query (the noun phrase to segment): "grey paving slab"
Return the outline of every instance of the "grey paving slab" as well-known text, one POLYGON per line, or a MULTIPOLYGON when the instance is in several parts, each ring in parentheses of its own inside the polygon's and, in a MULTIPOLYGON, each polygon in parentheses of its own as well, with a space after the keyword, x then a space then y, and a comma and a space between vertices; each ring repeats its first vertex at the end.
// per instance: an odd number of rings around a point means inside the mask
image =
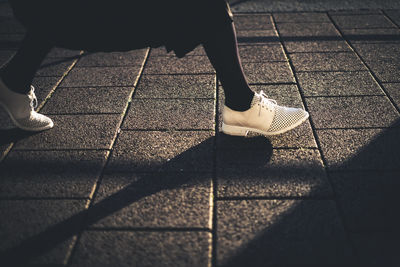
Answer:
POLYGON ((29 197, 33 198, 54 197, 80 197, 87 198, 89 197, 105 163, 107 154, 105 151, 12 151, 0 165, 0 171, 2 178, 0 181, 0 198, 22 198, 29 197))
POLYGON ((89 211, 89 221, 91 225, 97 228, 182 228, 202 228, 206 229, 211 227, 210 209, 211 185, 211 173, 168 173, 160 172, 158 173, 129 173, 121 174, 115 173, 104 176, 95 199, 95 203, 89 211))
POLYGON ((326 13, 319 13, 305 12, 302 12, 298 13, 277 13, 273 15, 275 20, 275 22, 279 23, 282 22, 303 23, 310 22, 330 22, 330 20, 326 13))
POLYGON ((43 62, 42 64, 37 71, 35 75, 36 76, 56 76, 60 77, 64 75, 72 65, 74 62, 74 60, 69 58, 46 58, 43 62))
POLYGON ((261 149, 262 146, 253 149, 254 143, 261 141, 240 139, 233 137, 223 136, 224 142, 229 142, 233 144, 246 142, 251 144, 247 148, 218 150, 217 171, 218 197, 264 197, 273 198, 296 197, 332 197, 332 192, 324 170, 320 156, 317 150, 275 149, 271 151, 267 148, 261 149))
POLYGON ((162 98, 166 99, 171 98, 215 98, 216 78, 214 74, 207 74, 203 75, 143 75, 135 91, 134 99, 143 98, 162 98))
POLYGON ((298 265, 316 265, 335 264, 339 265, 352 263, 353 259, 349 245, 346 241, 345 233, 337 212, 334 201, 292 200, 244 200, 242 201, 218 201, 217 206, 217 256, 218 266, 245 266, 251 262, 251 266, 298 265))
POLYGON ((244 44, 267 44, 271 43, 275 44, 279 44, 279 39, 276 30, 240 30, 238 31, 237 32, 237 38, 239 45, 244 44))
POLYGON ((168 57, 160 57, 156 56, 154 57, 150 57, 146 64, 143 74, 190 74, 211 73, 215 73, 213 68, 207 57, 201 56, 187 56, 180 59, 174 56, 168 57))
POLYGON ((398 139, 399 133, 399 129, 344 129, 342 130, 317 130, 318 137, 320 142, 321 148, 327 164, 330 169, 365 170, 399 170, 400 161, 398 155, 400 145, 398 139))
POLYGON ((344 9, 340 10, 328 11, 328 14, 333 15, 349 15, 347 16, 356 15, 382 15, 382 11, 378 9, 362 9, 356 8, 358 9, 350 9, 346 10, 344 9))
POLYGON ((400 83, 386 83, 382 85, 386 90, 386 91, 389 95, 393 101, 394 101, 398 108, 400 108, 400 83))
POLYGON ((114 147, 109 164, 107 168, 108 171, 130 172, 149 171, 159 171, 163 170, 174 171, 198 171, 209 172, 213 166, 213 157, 214 133, 206 131, 196 131, 194 132, 188 131, 122 131, 114 147))
POLYGON ((344 16, 336 15, 332 15, 331 17, 336 24, 337 25, 341 28, 345 29, 346 28, 392 28, 396 27, 394 24, 383 15, 356 15, 352 14, 354 15, 342 15, 344 16))
POLYGON ((400 24, 400 10, 386 10, 384 11, 387 16, 393 21, 397 24, 398 27, 400 24))
POLYGON ((358 43, 400 43, 400 29, 396 28, 380 28, 378 29, 346 29, 342 30, 343 36, 353 44, 358 43))
POLYGON ((123 129, 151 129, 156 130, 171 129, 190 129, 213 130, 215 127, 215 115, 214 100, 204 99, 141 99, 137 100, 133 100, 127 115, 122 126, 123 129))
POLYGON ((365 71, 359 71, 355 72, 305 72, 297 73, 297 77, 304 96, 344 96, 367 95, 383 95, 384 93, 378 84, 369 72, 365 71))
POLYGON ((46 99, 49 94, 55 87, 58 83, 60 81, 61 77, 35 77, 33 80, 32 85, 34 86, 35 90, 35 94, 39 103, 41 103, 46 99))
POLYGON ((57 116, 51 116, 55 125, 53 129, 32 135, 17 142, 14 149, 27 150, 56 149, 109 149, 112 141, 116 133, 118 124, 120 121, 120 115, 59 115, 57 116))
POLYGON ((64 48, 56 47, 55 47, 48 53, 46 57, 51 58, 76 58, 80 57, 81 51, 79 50, 72 50, 64 48))
POLYGON ((251 84, 260 83, 294 83, 295 81, 288 62, 265 62, 261 63, 243 63, 244 72, 247 77, 248 82, 251 84))
POLYGON ((2 263, 8 266, 28 266, 28 263, 35 264, 57 264, 62 265, 66 261, 70 248, 74 240, 74 235, 78 233, 83 217, 78 217, 65 223, 66 220, 83 210, 85 205, 86 200, 4 200, 0 202, 0 209, 1 217, 8 219, 0 221, 2 231, 0 233, 1 237, 0 244, 2 252, 2 263))
POLYGON ((359 59, 355 53, 338 52, 336 53, 304 53, 290 54, 289 56, 293 63, 296 72, 303 71, 346 71, 367 70, 360 59, 359 59))
POLYGON ((119 52, 97 53, 89 53, 83 54, 76 66, 77 67, 110 67, 133 66, 141 66, 145 58, 148 49, 141 49, 139 50, 135 50, 127 52, 119 52))
POLYGON ((94 86, 131 86, 135 85, 140 69, 139 64, 138 66, 124 67, 89 67, 73 68, 62 82, 60 85, 64 87, 71 87, 94 86))
MULTIPOLYGON (((175 56, 174 52, 173 51, 169 51, 169 53, 165 47, 160 47, 158 48, 151 48, 150 51, 150 57, 159 56, 175 56)), ((187 54, 187 56, 206 56, 205 50, 204 49, 202 45, 200 45, 198 46, 187 54)))
POLYGON ((393 123, 400 118, 399 114, 386 97, 382 96, 367 96, 363 97, 325 97, 307 98, 306 100, 309 111, 316 128, 347 128, 370 127, 389 127, 393 123))
POLYGON ((319 22, 317 23, 278 23, 276 24, 278 32, 282 36, 284 40, 289 41, 294 41, 299 40, 303 41, 322 40, 341 40, 340 36, 338 32, 332 23, 319 22))
POLYGON ((330 178, 335 189, 335 194, 342 212, 346 227, 348 231, 357 233, 375 231, 392 231, 397 229, 400 221, 396 211, 398 210, 396 189, 400 184, 398 177, 400 177, 400 172, 373 171, 363 172, 338 172, 330 174, 330 178))
POLYGON ((115 265, 120 266, 152 266, 156 267, 161 266, 207 266, 209 262, 209 247, 211 244, 211 234, 206 232, 139 232, 117 231, 88 231, 83 234, 76 252, 73 257, 71 266, 111 266, 115 265))
POLYGON ((241 59, 242 63, 252 62, 256 62, 279 61, 288 61, 284 53, 283 48, 280 44, 270 44, 266 45, 239 45, 239 52, 241 59))
POLYGON ((360 260, 360 264, 365 266, 370 265, 382 265, 390 267, 394 267, 398 265, 398 257, 397 253, 398 243, 398 237, 400 233, 398 232, 386 232, 370 233, 354 234, 350 235, 355 248, 360 260))
POLYGON ((124 110, 131 92, 134 88, 126 87, 91 87, 79 88, 75 87, 71 88, 65 87, 60 87, 54 92, 49 100, 41 111, 47 114, 77 114, 116 113, 122 113, 124 110))
POLYGON ((270 14, 235 14, 233 18, 236 30, 240 31, 243 30, 273 30, 272 18, 270 14))
POLYGON ((299 41, 293 40, 295 41, 285 41, 284 44, 289 54, 290 53, 313 52, 351 52, 351 50, 349 46, 345 41, 339 40, 335 40, 321 41, 317 40, 303 41, 299 41))

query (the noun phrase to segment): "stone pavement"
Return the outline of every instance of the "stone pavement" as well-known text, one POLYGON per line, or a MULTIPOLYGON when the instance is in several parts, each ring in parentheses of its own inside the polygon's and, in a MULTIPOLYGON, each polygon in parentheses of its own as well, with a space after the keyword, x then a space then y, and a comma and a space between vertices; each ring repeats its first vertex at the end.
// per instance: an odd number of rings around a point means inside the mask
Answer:
MULTIPOLYGON (((375 9, 322 12, 281 12, 236 14, 235 19, 245 71, 254 90, 264 90, 279 103, 306 108, 310 113, 310 120, 289 133, 269 138, 257 135, 244 138, 226 136, 220 132, 220 110, 223 103, 223 92, 217 82, 215 73, 200 47, 181 60, 160 48, 108 54, 54 49, 48 56, 35 78, 40 111, 52 117, 56 125, 54 129, 36 134, 5 128, 9 122, 1 114, 0 147, 0 245, 2 266, 283 266, 291 265, 338 266, 400 266, 398 189, 400 184, 400 26, 400 10, 375 9)), ((25 31, 13 18, 7 3, 0 4, 0 63, 4 63, 15 51, 25 31)))

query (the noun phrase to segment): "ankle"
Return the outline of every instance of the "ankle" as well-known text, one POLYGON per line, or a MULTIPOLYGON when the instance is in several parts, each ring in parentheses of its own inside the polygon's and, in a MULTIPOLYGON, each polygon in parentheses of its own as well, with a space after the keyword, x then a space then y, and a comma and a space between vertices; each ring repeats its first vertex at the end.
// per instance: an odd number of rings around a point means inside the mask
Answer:
POLYGON ((245 111, 251 108, 251 104, 254 96, 254 92, 251 92, 250 94, 239 97, 236 97, 228 99, 225 100, 225 106, 226 106, 235 111, 245 111))

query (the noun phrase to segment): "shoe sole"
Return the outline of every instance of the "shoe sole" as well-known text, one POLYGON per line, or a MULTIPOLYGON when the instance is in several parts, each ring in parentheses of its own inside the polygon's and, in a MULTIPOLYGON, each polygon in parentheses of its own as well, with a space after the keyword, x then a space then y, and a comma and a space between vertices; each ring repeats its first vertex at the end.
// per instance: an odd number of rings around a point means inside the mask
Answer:
POLYGON ((47 130, 53 128, 54 124, 53 122, 48 125, 42 127, 36 128, 31 128, 25 127, 19 124, 18 121, 15 120, 12 114, 4 104, 0 102, 0 106, 3 107, 6 112, 7 112, 15 126, 23 130, 28 131, 37 132, 47 130))
POLYGON ((309 117, 308 113, 307 116, 306 116, 294 124, 287 128, 274 132, 268 132, 264 131, 254 128, 245 127, 229 125, 222 123, 222 132, 228 135, 239 136, 246 136, 250 132, 254 132, 268 136, 276 135, 284 133, 293 129, 305 122, 309 117))

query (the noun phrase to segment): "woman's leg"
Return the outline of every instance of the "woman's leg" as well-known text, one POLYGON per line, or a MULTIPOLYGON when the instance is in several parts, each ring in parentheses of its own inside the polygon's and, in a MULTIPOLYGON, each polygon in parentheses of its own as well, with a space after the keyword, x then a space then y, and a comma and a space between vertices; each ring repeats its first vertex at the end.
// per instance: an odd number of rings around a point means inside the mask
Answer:
POLYGON ((234 110, 239 111, 243 111, 249 109, 254 93, 250 88, 247 82, 241 63, 239 55, 235 29, 234 24, 226 19, 221 19, 221 23, 218 23, 210 34, 209 38, 203 42, 206 53, 211 63, 215 69, 224 89, 225 99, 225 105, 234 110))

